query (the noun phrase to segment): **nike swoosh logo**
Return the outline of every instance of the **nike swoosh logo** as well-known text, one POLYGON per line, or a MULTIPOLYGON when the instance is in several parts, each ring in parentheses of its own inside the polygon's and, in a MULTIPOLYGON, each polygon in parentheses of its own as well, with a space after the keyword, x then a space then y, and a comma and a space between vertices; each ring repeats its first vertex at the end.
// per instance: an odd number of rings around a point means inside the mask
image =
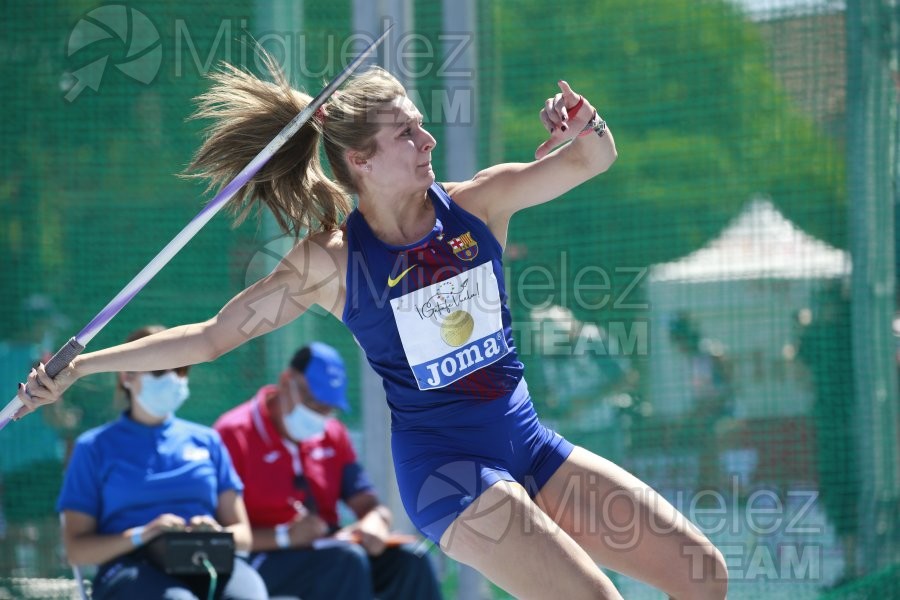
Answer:
POLYGON ((392 288, 396 286, 405 275, 410 271, 418 265, 412 265, 401 273, 395 278, 388 277, 388 287, 392 288))

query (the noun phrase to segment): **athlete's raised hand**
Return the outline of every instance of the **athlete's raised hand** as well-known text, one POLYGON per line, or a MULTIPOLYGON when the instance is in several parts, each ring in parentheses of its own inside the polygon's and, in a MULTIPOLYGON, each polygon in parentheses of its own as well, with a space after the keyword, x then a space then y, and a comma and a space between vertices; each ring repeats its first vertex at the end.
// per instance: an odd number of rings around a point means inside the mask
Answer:
POLYGON ((594 114, 594 107, 590 105, 584 97, 574 92, 566 81, 560 80, 558 84, 561 92, 546 100, 544 108, 540 112, 541 121, 550 134, 550 138, 540 145, 535 152, 535 159, 541 159, 562 143, 576 137, 583 129, 594 114))

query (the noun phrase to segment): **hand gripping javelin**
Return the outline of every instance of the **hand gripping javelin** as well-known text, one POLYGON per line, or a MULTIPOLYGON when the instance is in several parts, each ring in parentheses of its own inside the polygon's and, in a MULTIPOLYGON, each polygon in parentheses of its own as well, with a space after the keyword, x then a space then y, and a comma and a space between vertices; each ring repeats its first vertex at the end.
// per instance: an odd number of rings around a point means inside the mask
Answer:
MULTIPOLYGON (((298 114, 224 187, 93 319, 76 335, 54 354, 45 367, 47 374, 54 377, 68 365, 86 346, 137 294, 267 162, 312 116, 383 41, 393 26, 389 27, 375 40, 337 76, 298 114)), ((0 412, 0 430, 24 404, 15 396, 0 412)))

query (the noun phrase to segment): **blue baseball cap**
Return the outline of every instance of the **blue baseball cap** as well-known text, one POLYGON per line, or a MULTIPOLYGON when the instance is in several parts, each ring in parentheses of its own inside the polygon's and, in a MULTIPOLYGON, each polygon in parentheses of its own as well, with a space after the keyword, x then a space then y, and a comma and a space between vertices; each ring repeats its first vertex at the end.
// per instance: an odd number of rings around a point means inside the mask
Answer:
POLYGON ((296 370, 304 374, 310 390, 316 401, 339 409, 343 411, 349 411, 349 405, 346 395, 347 380, 344 363, 338 351, 332 347, 320 342, 314 342, 297 351, 291 361, 290 366, 296 370))

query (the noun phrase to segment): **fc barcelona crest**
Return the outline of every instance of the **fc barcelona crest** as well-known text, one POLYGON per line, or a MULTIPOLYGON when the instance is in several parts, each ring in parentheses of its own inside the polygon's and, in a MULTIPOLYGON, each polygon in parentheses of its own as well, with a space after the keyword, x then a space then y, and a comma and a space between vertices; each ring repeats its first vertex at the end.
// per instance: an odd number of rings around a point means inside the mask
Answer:
POLYGON ((478 243, 472 237, 470 231, 452 239, 448 243, 456 256, 462 260, 471 261, 478 256, 478 243))

